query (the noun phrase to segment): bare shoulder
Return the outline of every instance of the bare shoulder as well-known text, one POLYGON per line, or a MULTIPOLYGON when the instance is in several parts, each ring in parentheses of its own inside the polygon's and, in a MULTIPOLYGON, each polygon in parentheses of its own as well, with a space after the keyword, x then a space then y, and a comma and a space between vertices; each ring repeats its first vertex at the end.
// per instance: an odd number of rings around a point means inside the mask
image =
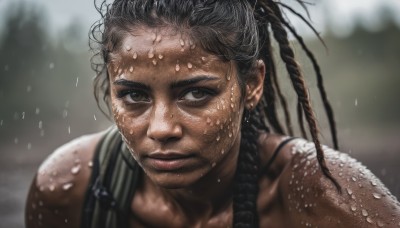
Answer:
POLYGON ((80 223, 80 216, 85 193, 87 188, 91 173, 92 159, 96 146, 101 138, 104 134, 104 131, 99 133, 93 134, 80 137, 69 142, 54 151, 41 165, 33 181, 28 194, 25 213, 26 225, 28 227, 79 227, 80 223))
POLYGON ((337 180, 341 187, 341 191, 337 189, 331 181, 323 175, 317 160, 314 144, 298 139, 290 147, 286 148, 286 164, 280 175, 278 187, 284 207, 283 209, 288 218, 286 226, 291 227, 299 227, 299 225, 307 227, 396 227, 400 226, 400 206, 397 200, 381 182, 380 180, 358 161, 346 154, 324 147, 325 157, 326 163, 333 177, 337 180))

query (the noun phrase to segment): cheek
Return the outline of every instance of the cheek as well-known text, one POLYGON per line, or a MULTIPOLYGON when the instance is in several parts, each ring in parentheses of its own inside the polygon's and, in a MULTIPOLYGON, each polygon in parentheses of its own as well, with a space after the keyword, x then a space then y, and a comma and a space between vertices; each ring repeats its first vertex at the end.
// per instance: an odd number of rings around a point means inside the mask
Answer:
POLYGON ((204 143, 209 145, 214 148, 215 148, 223 154, 229 150, 233 143, 237 138, 240 128, 241 118, 241 114, 240 95, 239 97, 236 90, 232 90, 232 92, 228 95, 218 101, 205 117, 203 120, 206 126, 202 129, 204 137, 204 143))

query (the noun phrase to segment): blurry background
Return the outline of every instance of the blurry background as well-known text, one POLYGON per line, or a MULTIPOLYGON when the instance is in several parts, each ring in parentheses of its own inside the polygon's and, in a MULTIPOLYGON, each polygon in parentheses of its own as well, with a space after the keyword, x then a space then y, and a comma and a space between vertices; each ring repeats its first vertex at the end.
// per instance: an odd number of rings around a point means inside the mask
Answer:
MULTIPOLYGON (((92 93, 91 80, 95 74, 90 70, 87 34, 90 26, 98 17, 91 0, 32 0, 28 1, 0 0, 0 214, 0 227, 23 227, 23 211, 26 194, 32 178, 41 161, 60 145, 80 135, 104 129, 111 124, 97 109, 92 93)), ((323 71, 326 88, 335 111, 338 126, 341 149, 359 160, 373 171, 388 187, 395 196, 400 197, 400 181, 398 164, 400 160, 400 92, 398 88, 400 82, 400 0, 326 0, 316 2, 311 11, 312 22, 321 33, 328 47, 327 51, 305 26, 297 21, 293 22, 298 31, 306 37, 307 42, 318 58, 323 71)), ((323 132, 324 143, 331 145, 323 110, 319 108, 320 103, 312 67, 302 53, 300 48, 296 48, 304 69, 323 132)), ((279 79, 286 94, 293 98, 285 71, 279 79)), ((291 105, 291 111, 295 114, 295 107, 291 105)), ((301 7, 295 6, 306 16, 301 7)), ((294 1, 288 0, 289 5, 294 1)))

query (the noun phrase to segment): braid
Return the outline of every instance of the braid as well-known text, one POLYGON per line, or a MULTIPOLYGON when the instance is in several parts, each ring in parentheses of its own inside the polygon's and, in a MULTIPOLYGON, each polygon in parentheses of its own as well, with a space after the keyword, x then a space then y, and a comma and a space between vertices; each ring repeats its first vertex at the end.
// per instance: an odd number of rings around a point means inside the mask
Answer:
POLYGON ((259 157, 257 145, 258 134, 259 136, 258 130, 264 126, 260 121, 258 109, 256 108, 254 115, 251 115, 249 120, 242 123, 241 135, 241 143, 234 183, 233 200, 233 227, 238 228, 245 228, 258 227, 259 220, 257 210, 257 200, 259 188, 258 184, 259 176, 259 157))
POLYGON ((300 71, 300 68, 298 64, 294 59, 295 58, 294 53, 290 45, 288 40, 288 36, 286 31, 282 25, 282 20, 279 19, 283 17, 282 16, 280 11, 272 0, 268 0, 265 2, 260 2, 264 9, 267 20, 270 22, 273 33, 275 39, 278 43, 280 50, 280 55, 285 64, 294 88, 304 113, 310 129, 310 133, 316 148, 317 154, 317 158, 320 165, 321 169, 325 176, 329 178, 340 191, 341 188, 335 179, 331 174, 325 163, 324 155, 318 136, 318 131, 316 122, 307 90, 305 84, 304 79, 300 71))

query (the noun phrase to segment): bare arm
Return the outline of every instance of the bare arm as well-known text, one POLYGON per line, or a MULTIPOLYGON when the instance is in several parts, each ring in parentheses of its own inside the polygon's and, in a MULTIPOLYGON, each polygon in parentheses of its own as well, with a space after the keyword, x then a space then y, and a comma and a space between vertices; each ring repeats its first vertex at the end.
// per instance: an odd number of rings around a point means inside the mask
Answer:
POLYGON ((103 134, 99 133, 93 135, 83 136, 68 143, 58 149, 47 158, 40 167, 31 185, 28 195, 25 211, 25 222, 27 228, 40 227, 55 227, 59 228, 66 227, 79 227, 81 218, 82 206, 89 179, 91 172, 91 161, 97 144, 103 134))

